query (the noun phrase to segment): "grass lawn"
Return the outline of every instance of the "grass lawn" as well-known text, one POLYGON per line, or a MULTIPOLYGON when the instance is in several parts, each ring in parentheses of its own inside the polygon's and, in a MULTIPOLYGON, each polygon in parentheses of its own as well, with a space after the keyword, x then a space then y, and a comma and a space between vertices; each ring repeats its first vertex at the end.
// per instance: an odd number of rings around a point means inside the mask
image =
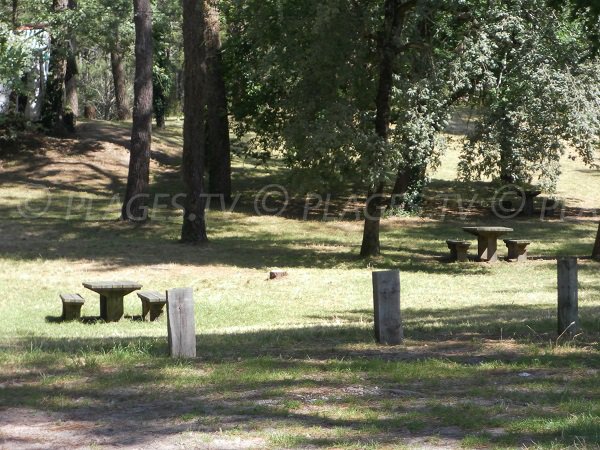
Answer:
MULTIPOLYGON (((115 221, 120 207, 114 196, 123 193, 127 170, 127 127, 100 122, 83 124, 77 139, 62 141, 46 139, 41 147, 0 163, 0 448, 86 447, 175 448, 185 447, 229 448, 599 448, 600 442, 600 288, 597 262, 580 260, 580 310, 583 332, 574 339, 556 339, 556 255, 589 255, 597 226, 594 214, 600 195, 599 171, 589 170, 575 162, 566 162, 557 194, 566 201, 566 218, 499 221, 486 212, 490 187, 484 183, 461 185, 454 183, 457 153, 449 152, 428 193, 478 194, 478 199, 463 215, 452 202, 443 221, 439 209, 423 217, 387 218, 382 226, 383 257, 368 261, 358 259, 362 222, 338 215, 327 220, 301 220, 293 214, 272 217, 253 214, 254 195, 264 184, 285 182, 285 171, 236 161, 234 183, 241 195, 234 212, 209 211, 210 245, 192 248, 177 243, 181 219, 173 208, 156 208, 151 223, 137 227, 115 221), (190 286, 194 288, 198 359, 178 362, 167 357, 166 318, 148 324, 138 320, 142 305, 134 293, 125 298, 126 319, 108 325, 98 320, 98 296, 80 285, 84 280, 133 279, 154 290, 190 286), (447 263, 445 239, 466 236, 459 228, 477 224, 511 226, 515 237, 531 238, 533 259, 525 264, 447 263), (396 347, 377 346, 373 340, 371 271, 400 268, 406 344, 396 347), (60 292, 79 292, 85 296, 84 323, 60 323, 60 292), (269 282, 268 270, 275 267, 287 269, 289 277, 269 282)), ((181 191, 178 172, 179 124, 174 122, 154 140, 152 192, 174 194, 181 191)))

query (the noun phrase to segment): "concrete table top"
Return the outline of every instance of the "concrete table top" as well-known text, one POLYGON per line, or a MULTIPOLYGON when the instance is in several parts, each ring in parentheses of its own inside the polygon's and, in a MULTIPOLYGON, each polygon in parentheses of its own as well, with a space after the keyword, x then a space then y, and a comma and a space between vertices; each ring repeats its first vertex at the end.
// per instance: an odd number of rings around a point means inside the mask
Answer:
POLYGON ((83 285, 86 288, 94 291, 105 290, 125 290, 129 289, 136 290, 143 288, 141 284, 131 281, 102 281, 84 282, 83 285))
POLYGON ((515 231, 511 228, 503 227, 483 226, 478 227, 463 227, 464 231, 476 236, 496 234, 497 235, 508 233, 515 231))

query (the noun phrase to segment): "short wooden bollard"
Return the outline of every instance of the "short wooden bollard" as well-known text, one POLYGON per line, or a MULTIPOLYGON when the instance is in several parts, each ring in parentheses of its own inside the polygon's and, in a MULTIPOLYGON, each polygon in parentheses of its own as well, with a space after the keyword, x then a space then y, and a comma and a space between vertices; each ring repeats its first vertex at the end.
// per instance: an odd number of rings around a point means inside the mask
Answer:
POLYGON ((559 258, 557 263, 558 273, 558 336, 565 334, 571 336, 575 335, 579 328, 578 307, 578 269, 577 258, 569 257, 567 258, 559 258))
POLYGON ((167 303, 168 338, 170 355, 175 358, 192 358, 196 357, 196 346, 195 323, 193 292, 193 288, 185 288, 168 290, 166 294, 167 303))
POLYGON ((375 336, 378 343, 386 345, 395 345, 400 344, 404 339, 400 308, 400 280, 399 271, 385 271, 383 272, 373 272, 372 276, 373 282, 374 315, 375 331, 375 336))

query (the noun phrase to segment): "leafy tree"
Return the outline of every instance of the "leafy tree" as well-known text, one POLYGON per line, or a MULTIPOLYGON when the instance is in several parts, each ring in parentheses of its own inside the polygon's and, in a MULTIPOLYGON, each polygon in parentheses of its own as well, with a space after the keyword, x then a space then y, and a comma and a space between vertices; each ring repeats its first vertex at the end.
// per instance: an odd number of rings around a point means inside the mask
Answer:
POLYGON ((379 254, 379 221, 378 216, 385 188, 399 172, 408 180, 400 191, 405 194, 418 183, 423 184, 425 169, 437 161, 436 133, 444 126, 451 103, 461 96, 457 93, 465 88, 457 62, 461 55, 456 50, 462 24, 454 19, 463 2, 379 1, 374 0, 350 2, 339 0, 296 2, 281 0, 267 3, 255 1, 232 3, 226 13, 230 29, 226 52, 232 92, 233 112, 238 122, 237 133, 257 132, 252 155, 268 158, 271 150, 282 151, 286 162, 300 175, 306 188, 339 186, 349 182, 358 188, 367 190, 374 201, 368 202, 361 254, 367 256, 379 254))
POLYGON ((33 61, 33 53, 30 42, 25 41, 15 34, 9 25, 0 23, 0 85, 6 89, 12 91, 20 92, 24 91, 25 87, 22 82, 23 76, 29 69, 33 61))
POLYGON ((539 0, 515 0, 507 2, 497 2, 494 8, 487 8, 474 13, 480 26, 477 34, 469 46, 477 51, 480 63, 474 66, 477 77, 472 94, 474 99, 481 105, 481 114, 463 152, 459 170, 464 180, 485 176, 523 185, 534 183, 549 191, 553 190, 560 172, 560 160, 570 144, 575 150, 573 156, 578 155, 587 164, 594 164, 600 133, 600 107, 597 103, 600 74, 597 61, 589 59, 589 48, 583 44, 581 24, 567 20, 563 12, 553 10, 539 0))
POLYGON ((71 44, 71 40, 73 36, 73 29, 76 25, 77 19, 76 14, 67 12, 75 10, 75 2, 67 0, 52 0, 51 31, 51 38, 49 72, 42 112, 42 123, 48 130, 58 134, 74 131, 72 116, 65 108, 65 83, 69 58, 73 58, 73 50, 71 44))

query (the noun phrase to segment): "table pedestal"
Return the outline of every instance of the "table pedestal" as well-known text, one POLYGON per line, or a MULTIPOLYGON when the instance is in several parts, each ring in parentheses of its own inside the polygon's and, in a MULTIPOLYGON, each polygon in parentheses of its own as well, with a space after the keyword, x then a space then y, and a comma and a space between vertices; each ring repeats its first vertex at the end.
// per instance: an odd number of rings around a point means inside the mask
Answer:
POLYGON ((495 235, 478 235, 478 259, 481 261, 495 262, 498 260, 497 253, 497 237, 499 236, 495 235))
POLYGON ((124 295, 119 293, 110 293, 106 294, 100 294, 100 315, 102 319, 106 322, 117 322, 123 317, 124 313, 124 295))
POLYGON ((124 297, 128 294, 142 288, 141 284, 130 281, 98 281, 96 282, 84 282, 83 286, 99 294, 100 298, 100 317, 106 322, 115 322, 120 320, 124 314, 124 297))
POLYGON ((505 227, 499 227, 484 226, 480 227, 463 227, 463 230, 476 236, 478 240, 478 260, 481 261, 494 262, 498 261, 497 248, 497 240, 499 236, 513 231, 513 229, 505 227))

